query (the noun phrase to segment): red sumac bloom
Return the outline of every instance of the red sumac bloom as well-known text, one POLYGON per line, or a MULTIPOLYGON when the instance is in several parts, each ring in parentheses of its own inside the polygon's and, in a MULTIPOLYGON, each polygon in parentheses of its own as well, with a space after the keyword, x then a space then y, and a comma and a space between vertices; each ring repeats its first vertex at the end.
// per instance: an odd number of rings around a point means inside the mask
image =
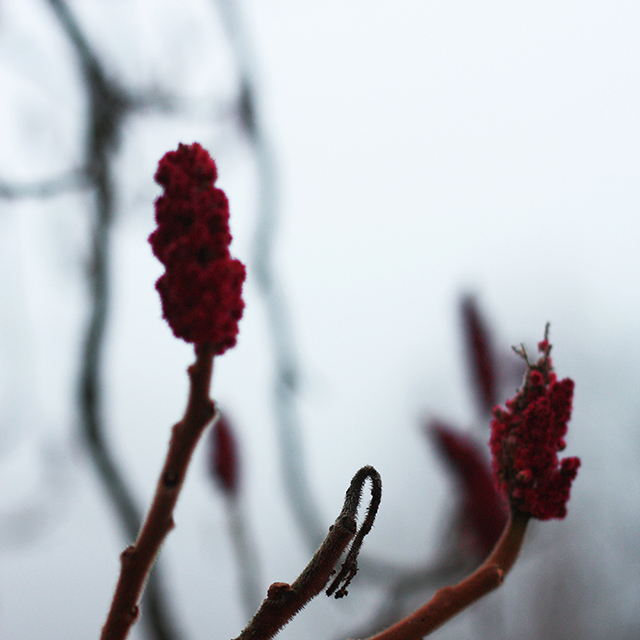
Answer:
POLYGON ((490 445, 493 456, 493 468, 499 486, 506 492, 513 510, 528 514, 540 520, 565 517, 572 482, 576 476, 581 461, 575 457, 565 458, 559 461, 557 453, 565 448, 565 437, 571 413, 574 382, 568 378, 558 381, 552 370, 550 354, 551 346, 546 337, 538 346, 541 356, 536 363, 530 363, 523 350, 518 352, 525 358, 527 367, 523 386, 513 399, 507 401, 506 408, 494 407, 490 445))
POLYGON ((211 343, 215 354, 221 354, 236 343, 238 324, 243 312, 242 287, 246 274, 244 264, 230 257, 229 248, 230 241, 228 201, 223 191, 213 186, 217 177, 217 168, 207 151, 197 143, 189 145, 180 144, 177 150, 169 152, 160 160, 155 179, 164 189, 164 194, 158 198, 155 204, 157 228, 149 238, 154 253, 167 269, 155 285, 161 296, 164 317, 171 327, 175 336, 195 344, 211 343))

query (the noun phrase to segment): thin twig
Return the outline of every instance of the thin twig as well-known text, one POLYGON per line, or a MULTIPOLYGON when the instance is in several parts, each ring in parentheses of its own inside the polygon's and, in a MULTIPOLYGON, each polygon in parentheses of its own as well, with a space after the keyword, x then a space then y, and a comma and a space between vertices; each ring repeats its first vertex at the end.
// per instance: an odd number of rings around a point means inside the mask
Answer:
POLYGON ((5 199, 36 198, 46 198, 66 193, 75 192, 93 187, 92 182, 85 168, 71 170, 59 176, 35 182, 25 183, 10 183, 0 182, 0 197, 5 199))
POLYGON ((334 594, 337 599, 347 595, 346 589, 358 570, 357 563, 357 558, 365 536, 370 532, 381 500, 381 481, 378 473, 371 467, 366 466, 360 469, 354 477, 345 499, 344 511, 355 514, 360 503, 363 484, 365 479, 369 477, 372 483, 372 497, 363 522, 343 563, 340 571, 327 590, 327 596, 334 594))
POLYGON ((188 405, 183 420, 174 426, 166 460, 158 482, 154 499, 145 523, 135 543, 126 549, 121 556, 121 573, 108 617, 102 632, 101 640, 124 640, 139 614, 138 603, 146 580, 162 543, 174 525, 173 512, 194 450, 202 434, 214 415, 214 404, 208 396, 212 372, 213 352, 209 345, 197 345, 196 350, 197 360, 189 369, 190 383, 190 393, 188 405))
POLYGON ((308 602, 325 588, 340 557, 349 544, 353 540, 351 548, 346 557, 341 570, 327 591, 327 596, 336 591, 336 598, 346 594, 346 588, 357 570, 357 554, 364 537, 371 529, 381 499, 381 483, 379 474, 373 467, 365 466, 356 473, 346 494, 343 508, 320 547, 310 562, 293 584, 278 582, 274 583, 268 588, 267 597, 254 617, 236 640, 268 640, 277 634, 308 602), (370 479, 372 496, 363 524, 357 533, 356 515, 361 499, 363 486, 366 479, 370 479))

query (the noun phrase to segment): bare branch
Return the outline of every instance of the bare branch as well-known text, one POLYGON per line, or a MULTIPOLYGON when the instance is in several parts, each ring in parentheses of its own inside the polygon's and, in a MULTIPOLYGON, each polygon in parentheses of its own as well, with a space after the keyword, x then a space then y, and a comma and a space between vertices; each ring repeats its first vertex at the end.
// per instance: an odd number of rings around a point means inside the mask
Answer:
POLYGON ((107 620, 102 631, 101 640, 123 640, 138 617, 139 611, 138 603, 145 583, 162 543, 174 525, 173 512, 183 484, 188 465, 199 439, 214 415, 214 406, 208 395, 212 373, 213 351, 210 344, 196 346, 197 361, 189 368, 190 384, 190 397, 183 419, 173 427, 173 432, 164 466, 157 484, 156 491, 150 511, 135 543, 127 548, 121 555, 121 572, 107 620))
POLYGON ((57 177, 31 183, 18 183, 0 182, 0 197, 7 199, 32 198, 45 198, 55 196, 61 194, 89 188, 93 185, 86 169, 74 169, 67 173, 57 177))

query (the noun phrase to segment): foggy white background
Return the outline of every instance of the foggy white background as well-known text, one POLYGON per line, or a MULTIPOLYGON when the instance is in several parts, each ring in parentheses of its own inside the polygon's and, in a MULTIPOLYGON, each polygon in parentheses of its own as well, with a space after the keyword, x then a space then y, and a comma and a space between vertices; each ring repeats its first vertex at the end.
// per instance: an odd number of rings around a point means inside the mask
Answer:
MULTIPOLYGON (((423 416, 434 414, 470 428, 476 419, 464 364, 458 309, 460 294, 475 292, 501 349, 524 341, 533 349, 550 320, 556 370, 577 383, 567 454, 583 458, 566 519, 533 528, 522 559, 490 605, 503 611, 506 637, 632 638, 638 630, 640 462, 640 102, 640 6, 634 2, 486 2, 246 0, 239 4, 253 51, 250 61, 258 79, 260 118, 276 154, 279 200, 275 266, 287 299, 302 373, 299 402, 309 477, 328 527, 339 511, 350 478, 362 464, 373 464, 383 476, 383 502, 365 551, 409 565, 428 557, 451 499, 451 485, 421 432, 423 416), (562 607, 571 612, 565 630, 543 627, 562 607)), ((149 502, 173 424, 183 415, 192 351, 163 322, 154 282, 162 271, 145 240, 153 228, 154 173, 158 158, 181 142, 200 141, 218 161, 219 183, 231 200, 232 254, 250 265, 238 346, 216 361, 212 394, 233 418, 242 447, 243 503, 259 548, 262 585, 294 579, 309 557, 283 496, 273 415, 273 360, 264 307, 250 270, 256 216, 257 178, 255 158, 233 110, 239 87, 232 51, 215 2, 77 0, 69 3, 110 74, 132 90, 157 88, 203 105, 195 115, 140 114, 128 120, 117 161, 119 185, 112 254, 112 298, 104 377, 107 430, 141 507, 149 502)), ((98 638, 116 580, 124 541, 79 438, 75 386, 87 307, 85 280, 91 195, 0 201, 0 636, 9 640, 98 638)), ((4 183, 33 181, 61 174, 81 163, 86 106, 76 57, 44 0, 3 0, 0 11, 0 178, 4 183)), ((244 625, 222 497, 207 480, 202 450, 192 466, 162 558, 176 615, 190 638, 234 638, 244 625)), ((282 637, 333 638, 367 619, 381 594, 358 586, 357 578, 346 601, 337 603, 322 596, 299 615, 282 637)), ((472 612, 437 637, 481 637, 481 614, 472 612)))

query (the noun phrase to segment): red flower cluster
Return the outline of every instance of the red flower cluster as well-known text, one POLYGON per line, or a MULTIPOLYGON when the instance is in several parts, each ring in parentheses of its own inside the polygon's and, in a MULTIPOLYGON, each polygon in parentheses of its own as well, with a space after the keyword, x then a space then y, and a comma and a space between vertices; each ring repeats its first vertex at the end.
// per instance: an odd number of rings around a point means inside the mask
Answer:
POLYGON ((164 316, 176 336, 194 344, 211 343, 215 354, 221 354, 236 343, 238 324, 243 312, 242 287, 246 274, 241 262, 231 258, 228 247, 231 241, 228 222, 229 214, 227 199, 223 191, 213 186, 217 177, 216 165, 207 152, 197 143, 188 146, 181 143, 176 151, 168 152, 160 162, 154 180, 164 187, 164 193, 155 203, 157 228, 149 238, 154 254, 167 268, 155 285, 161 296, 164 316))
POLYGON ((575 457, 558 460, 557 453, 565 448, 565 437, 571 413, 574 382, 568 378, 558 381, 552 370, 552 364, 549 356, 551 347, 546 337, 537 347, 542 355, 535 364, 529 363, 524 350, 518 352, 525 358, 527 368, 523 386, 516 396, 506 403, 506 409, 494 407, 490 445, 493 456, 493 468, 499 485, 505 490, 513 509, 541 520, 565 517, 572 482, 580 465, 580 460, 575 457))

